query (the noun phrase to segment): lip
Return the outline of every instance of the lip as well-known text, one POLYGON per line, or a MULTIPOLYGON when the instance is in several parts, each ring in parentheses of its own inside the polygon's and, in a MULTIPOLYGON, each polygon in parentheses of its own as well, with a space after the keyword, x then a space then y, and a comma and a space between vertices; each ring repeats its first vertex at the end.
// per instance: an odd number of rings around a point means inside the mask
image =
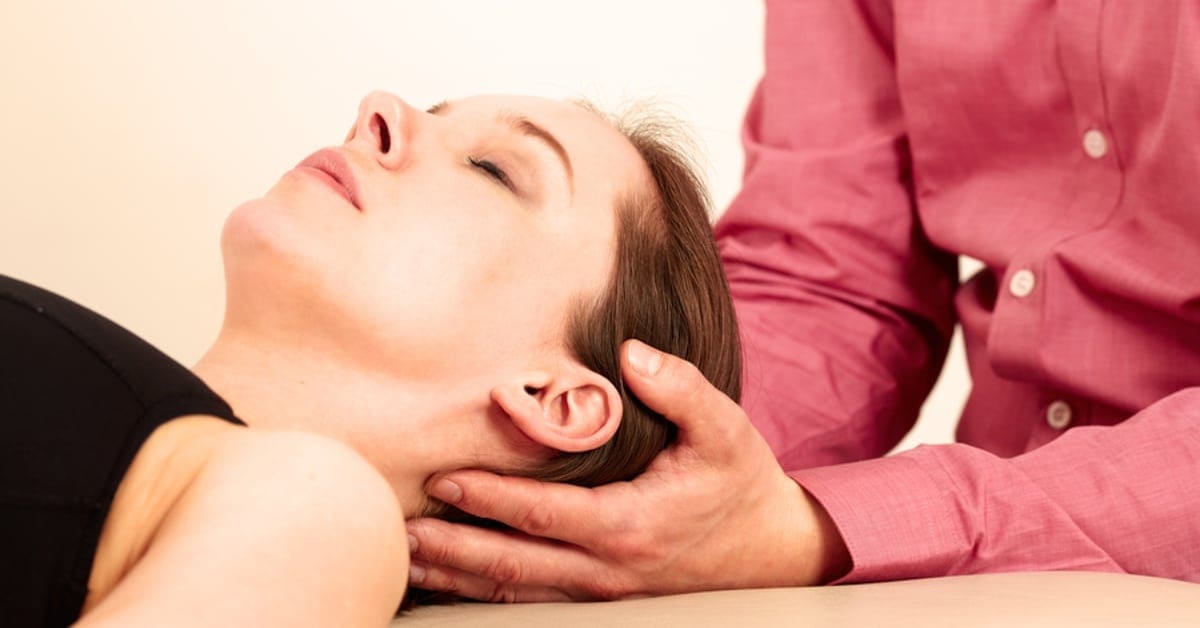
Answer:
POLYGON ((317 151, 296 165, 296 170, 308 170, 315 171, 313 174, 346 199, 359 211, 363 211, 359 201, 360 195, 356 179, 352 168, 347 158, 335 149, 328 148, 317 151))

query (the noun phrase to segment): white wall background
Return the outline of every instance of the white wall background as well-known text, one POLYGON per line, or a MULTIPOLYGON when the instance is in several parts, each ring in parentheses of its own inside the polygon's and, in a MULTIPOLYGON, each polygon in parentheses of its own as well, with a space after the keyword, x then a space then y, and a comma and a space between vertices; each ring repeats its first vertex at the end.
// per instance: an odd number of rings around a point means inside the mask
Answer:
MULTIPOLYGON (((608 0, 604 3, 537 0, 420 2, 395 0, 106 0, 2 0, 0 10, 0 271, 65 294, 130 328, 186 364, 198 358, 219 329, 223 295, 218 239, 224 215, 239 203, 262 193, 284 172, 316 148, 340 142, 353 121, 359 98, 371 89, 389 89, 421 108, 448 97, 487 92, 530 93, 554 97, 587 97, 609 109, 631 99, 654 98, 690 124, 707 156, 708 176, 718 211, 726 206, 739 187, 742 159, 738 138, 742 112, 761 71, 762 6, 755 0, 608 0)), ((958 345, 918 427, 905 443, 948 441, 968 384, 958 345)))

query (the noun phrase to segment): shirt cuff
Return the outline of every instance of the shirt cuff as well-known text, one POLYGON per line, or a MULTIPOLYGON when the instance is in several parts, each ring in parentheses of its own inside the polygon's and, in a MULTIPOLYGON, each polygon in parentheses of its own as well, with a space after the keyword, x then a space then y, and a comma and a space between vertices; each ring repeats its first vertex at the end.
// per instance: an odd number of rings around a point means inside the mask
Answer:
POLYGON ((788 473, 825 508, 845 542, 853 563, 851 571, 831 584, 888 580, 946 575, 952 572, 956 558, 970 554, 972 543, 958 506, 952 481, 935 459, 924 459, 919 448, 909 454, 838 465, 800 470, 788 473))

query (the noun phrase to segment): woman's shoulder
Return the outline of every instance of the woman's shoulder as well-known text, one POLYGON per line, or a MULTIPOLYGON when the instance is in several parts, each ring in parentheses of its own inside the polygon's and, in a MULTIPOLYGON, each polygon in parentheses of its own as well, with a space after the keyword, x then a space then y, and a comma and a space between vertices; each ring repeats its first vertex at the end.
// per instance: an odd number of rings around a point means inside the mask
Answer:
MULTIPOLYGON (((258 599, 264 592, 235 585, 242 579, 284 582, 290 568, 318 565, 335 576, 339 570, 369 567, 375 581, 388 583, 385 598, 398 603, 408 562, 401 512, 390 487, 377 470, 347 445, 314 433, 237 427, 213 417, 190 416, 165 424, 148 440, 121 487, 104 532, 84 611, 85 615, 109 599, 97 613, 102 616, 120 616, 122 612, 156 598, 157 579, 146 574, 167 574, 187 584, 189 591, 217 585, 227 597, 247 596, 258 599), (270 546, 263 551, 263 539, 270 539, 270 546), (199 547, 209 555, 196 554, 199 547)), ((281 585, 278 592, 288 598, 287 604, 264 605, 284 608, 311 603, 296 594, 342 600, 348 593, 344 591, 328 595, 326 582, 316 592, 281 585)))
POLYGON ((190 415, 177 418, 161 425, 144 441, 120 482, 101 533, 88 583, 89 595, 85 604, 85 610, 107 595, 144 554, 155 534, 174 505, 217 450, 246 430, 219 417, 207 415, 190 415))

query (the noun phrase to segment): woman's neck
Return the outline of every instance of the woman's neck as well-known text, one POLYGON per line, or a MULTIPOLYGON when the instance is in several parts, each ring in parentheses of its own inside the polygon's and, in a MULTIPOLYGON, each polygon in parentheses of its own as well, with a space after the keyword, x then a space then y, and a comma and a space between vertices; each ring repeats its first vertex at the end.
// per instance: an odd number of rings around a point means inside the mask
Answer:
POLYGON ((291 429, 320 424, 339 406, 345 370, 316 355, 309 355, 291 346, 264 342, 224 331, 192 370, 208 385, 233 406, 236 413, 251 426, 279 429, 291 429))
POLYGON ((384 375, 376 370, 340 361, 338 357, 293 343, 280 343, 224 330, 192 371, 231 405, 237 416, 254 428, 303 430, 318 433, 349 445, 370 461, 390 481, 407 516, 421 512, 425 503, 423 487, 430 474, 455 466, 446 456, 456 448, 439 445, 446 431, 434 421, 437 409, 428 407, 427 399, 412 393, 419 389, 401 377, 384 375))

